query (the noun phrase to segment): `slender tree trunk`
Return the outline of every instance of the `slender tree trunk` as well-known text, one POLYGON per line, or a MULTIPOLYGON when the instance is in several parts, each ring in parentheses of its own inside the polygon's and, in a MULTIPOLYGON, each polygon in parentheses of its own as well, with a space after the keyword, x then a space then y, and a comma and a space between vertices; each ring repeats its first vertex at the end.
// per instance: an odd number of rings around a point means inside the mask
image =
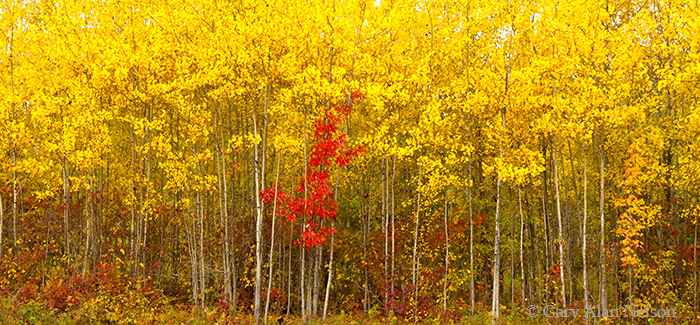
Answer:
POLYGON ((95 215, 95 199, 97 198, 97 194, 95 191, 96 186, 94 179, 95 170, 91 168, 90 173, 90 219, 92 220, 91 224, 90 231, 93 237, 92 241, 91 258, 91 269, 94 268, 95 262, 98 255, 98 251, 99 239, 96 235, 98 229, 97 227, 99 223, 95 215))
MULTIPOLYGON (((545 300, 549 302, 549 284, 546 275, 549 270, 550 263, 549 244, 549 233, 550 231, 548 214, 547 213, 547 199, 548 195, 547 190, 547 185, 546 168, 545 166, 542 174, 543 178, 542 185, 542 205, 544 232, 544 252, 545 256, 544 263, 544 269, 545 279, 543 285, 544 290, 545 294, 545 300)), ((546 148, 547 147, 543 146, 545 165, 546 166, 546 148)))
MULTIPOLYGON (((46 270, 46 261, 49 255, 50 234, 51 222, 49 215, 48 209, 44 209, 44 215, 46 222, 46 230, 44 250, 44 257, 42 260, 42 273, 41 280, 42 286, 45 286, 46 270)), ((2 229, 2 205, 1 194, 0 197, 0 229, 2 229)), ((0 258, 2 257, 2 232, 0 231, 0 258)))
MULTIPOLYGON (((197 191, 197 199, 199 211, 199 252, 200 284, 200 297, 201 301, 200 306, 202 312, 204 313, 206 293, 206 279, 205 266, 204 243, 204 203, 202 199, 202 191, 201 189, 197 191)), ((201 166, 198 166, 198 173, 201 178, 202 174, 201 166)))
MULTIPOLYGON (((13 159, 13 183, 12 187, 13 199, 13 225, 12 223, 13 231, 13 242, 12 246, 13 246, 12 252, 15 258, 17 258, 17 244, 18 240, 17 235, 17 214, 18 192, 17 187, 18 181, 16 169, 16 151, 13 145, 12 153, 13 159)), ((13 112, 14 110, 14 103, 13 105, 13 112)))
MULTIPOLYGON (((300 235, 301 243, 300 247, 301 253, 301 262, 300 269, 301 267, 300 287, 301 303, 302 321, 308 321, 308 316, 309 312, 306 305, 305 286, 305 265, 306 256, 303 241, 303 234, 306 221, 305 218, 302 218, 300 235)), ((306 211, 308 198, 308 146, 306 134, 307 132, 307 114, 306 107, 304 107, 303 133, 304 149, 304 177, 303 175, 304 183, 304 211, 306 211)))
POLYGON ((395 182, 396 156, 394 154, 393 157, 391 183, 391 243, 392 247, 391 268, 390 300, 390 310, 394 313, 394 288, 395 266, 395 255, 396 251, 395 244, 395 190, 394 186, 395 182))
MULTIPOLYGON (((322 319, 325 321, 327 315, 330 289, 332 280, 333 272, 334 250, 334 232, 331 235, 331 241, 330 246, 331 244, 330 252, 328 268, 328 276, 326 286, 324 303, 323 310, 323 314, 322 319)), ((334 229, 335 220, 333 220, 331 228, 334 229)))
POLYGON ((388 279, 388 230, 389 229, 388 222, 389 224, 388 207, 388 158, 382 158, 382 205, 382 227, 384 238, 384 244, 383 267, 384 265, 383 275, 382 286, 384 294, 384 302, 386 306, 388 299, 387 281, 388 279))
MULTIPOLYGON (((232 275, 231 284, 231 294, 230 299, 233 305, 233 315, 235 318, 237 311, 237 278, 236 253, 236 248, 230 236, 227 236, 227 244, 229 244, 230 253, 229 258, 230 267, 232 275)), ((234 200, 235 196, 233 190, 236 184, 236 173, 233 164, 235 160, 235 156, 232 144, 230 144, 229 148, 231 152, 231 160, 232 166, 231 173, 232 195, 231 208, 232 206, 232 218, 227 223, 227 230, 230 222, 231 223, 235 224, 235 216, 234 211, 235 207, 234 200)), ((230 98, 227 95, 228 117, 228 123, 229 135, 233 135, 232 121, 231 120, 232 115, 230 98)), ((234 237, 234 232, 230 234, 234 237)))
POLYGON ((537 221, 531 220, 528 224, 529 237, 531 246, 530 252, 534 261, 530 268, 530 274, 531 284, 529 287, 529 293, 531 302, 537 301, 535 302, 540 306, 542 302, 542 297, 541 276, 542 272, 539 246, 537 221), (535 294, 532 293, 534 289, 535 294))
MULTIPOLYGON (((0 258, 2 258, 3 250, 3 231, 4 213, 3 206, 2 195, 0 195, 0 258)), ((47 242, 48 244, 48 240, 47 238, 47 242)))
POLYGON ((497 179, 497 189, 496 208, 495 219, 494 242, 494 262, 493 266, 492 303, 492 324, 495 324, 500 317, 500 256, 500 219, 499 221, 500 213, 500 189, 501 185, 500 170, 497 179))
POLYGON ((605 189, 604 185, 605 177, 605 170, 603 142, 604 141, 602 126, 601 124, 600 135, 600 188, 599 192, 600 196, 599 203, 600 227, 600 246, 599 250, 600 256, 600 278, 599 282, 600 288, 600 310, 606 310, 607 308, 606 277, 606 265, 605 242, 605 231, 604 208, 604 201, 605 189))
MULTIPOLYGON (((474 315, 475 304, 474 271, 474 261, 473 238, 473 215, 472 192, 473 185, 472 168, 472 160, 473 156, 471 152, 470 152, 468 164, 468 181, 469 181, 468 185, 467 190, 469 213, 469 263, 470 285, 470 316, 474 315)), ((469 138, 471 141, 471 122, 468 127, 469 133, 469 138)))
MULTIPOLYGON (((367 201, 365 204, 362 216, 363 220, 363 270, 364 274, 363 293, 363 312, 367 313, 369 306, 369 283, 368 279, 369 269, 369 265, 367 249, 368 240, 370 227, 371 203, 370 199, 371 195, 371 187, 365 195, 367 197, 367 201)), ((364 180, 362 186, 364 189, 364 180)))
MULTIPOLYGON (((312 318, 315 319, 317 318, 319 296, 320 290, 320 271, 322 260, 322 246, 318 245, 316 248, 315 260, 314 264, 313 283, 313 293, 312 314, 312 318)), ((323 227, 323 220, 321 220, 321 227, 323 227)))
POLYGON ((510 245, 509 249, 510 253, 510 269, 511 281, 510 294, 511 310, 514 310, 515 304, 514 306, 515 290, 515 262, 514 258, 515 242, 516 238, 515 237, 515 223, 512 217, 510 223, 511 227, 510 236, 510 245))
POLYGON ((419 167, 419 177, 417 185, 417 190, 418 194, 417 198, 415 218, 414 237, 413 247, 412 264, 412 284, 414 292, 414 301, 415 305, 414 314, 417 315, 418 305, 418 290, 417 275, 420 271, 420 270, 417 264, 417 251, 419 230, 420 212, 421 196, 422 170, 422 166, 419 159, 418 163, 419 167))
POLYGON ((221 104, 219 103, 215 115, 221 123, 221 128, 218 121, 214 121, 215 130, 221 135, 221 143, 217 138, 217 169, 219 188, 219 204, 221 224, 223 228, 222 239, 222 258, 223 272, 224 294, 228 302, 232 302, 231 273, 230 266, 229 229, 228 200, 227 178, 226 175, 227 169, 225 159, 225 148, 223 122, 223 116, 221 110, 221 104))
POLYGON ((188 252, 190 256, 191 274, 192 298, 195 304, 194 310, 196 311, 198 310, 199 300, 199 295, 198 286, 199 280, 198 280, 197 259, 196 251, 194 248, 194 235, 195 219, 193 215, 193 219, 192 228, 188 230, 188 252))
POLYGON ((562 230, 563 226, 562 223, 561 208, 559 188, 559 182, 557 162, 556 155, 557 150, 556 137, 554 139, 553 151, 554 175, 555 189, 557 209, 558 225, 558 239, 560 275, 562 298, 563 306, 567 306, 566 299, 566 285, 564 277, 565 269, 564 264, 563 241, 562 230))
MULTIPOLYGON (((64 248, 66 255, 71 256, 70 244, 70 240, 69 225, 68 219, 70 202, 69 187, 68 166, 67 160, 64 155, 62 158, 62 165, 63 187, 63 202, 64 200, 63 209, 64 232, 65 244, 65 248, 64 248)), ((132 220, 133 218, 133 211, 134 209, 132 204, 132 220)))
POLYGON ((131 215, 129 239, 130 253, 130 272, 133 274, 135 268, 136 240, 135 232, 136 212, 135 202, 136 200, 136 182, 137 178, 136 171, 136 166, 135 149, 136 143, 133 118, 135 120, 134 105, 133 101, 132 99, 131 108, 131 115, 132 121, 130 131, 131 141, 130 145, 131 153, 131 186, 132 202, 130 202, 131 215))
POLYGON ((289 225, 288 248, 289 246, 288 253, 288 258, 287 281, 287 294, 288 300, 287 298, 286 315, 288 316, 290 312, 292 299, 291 295, 291 291, 292 283, 291 285, 292 263, 292 250, 293 244, 292 240, 294 232, 293 229, 293 223, 290 222, 289 225))
MULTIPOLYGON (((583 185, 583 217, 582 240, 583 281, 584 299, 584 309, 585 311, 589 310, 588 284, 587 265, 587 148, 584 143, 584 148, 583 152, 584 156, 583 185)), ((589 319, 584 318, 587 324, 588 320, 589 319)))
POLYGON ((313 312, 312 300, 313 286, 314 279, 313 277, 314 273, 313 273, 315 265, 314 266, 315 261, 315 257, 311 250, 309 250, 308 258, 309 260, 309 269, 307 270, 306 289, 306 301, 307 317, 310 321, 312 320, 313 312))
MULTIPOLYGON (((88 208, 87 206, 89 201, 91 201, 90 195, 88 191, 92 192, 92 182, 91 180, 90 189, 85 191, 85 195, 84 206, 84 213, 86 221, 86 226, 85 230, 86 232, 85 249, 84 253, 83 260, 82 276, 84 277, 87 269, 90 241, 90 217, 88 214, 88 208)), ((85 172, 84 175, 85 177, 85 172)))
MULTIPOLYGON (((273 203, 272 214, 271 237, 270 245, 269 262, 268 285, 265 305, 264 318, 264 323, 267 325, 269 304, 272 281, 273 259, 273 255, 275 239, 275 226, 276 216, 277 198, 279 186, 279 178, 280 164, 282 153, 281 149, 278 154, 277 161, 275 181, 274 186, 275 186, 273 203)), ((284 126, 282 126, 282 127, 284 131, 284 126)))
MULTIPOLYGON (((569 234, 568 238, 573 238, 567 242, 567 263, 569 266, 568 272, 569 282, 569 303, 573 302, 577 292, 576 291, 577 287, 574 283, 574 279, 577 278, 577 274, 574 273, 578 271, 574 266, 572 259, 573 257, 571 253, 574 248, 572 245, 576 244, 575 239, 577 234, 575 233, 576 229, 574 225, 575 221, 570 220, 567 227, 569 234)), ((567 143, 569 154, 569 158, 571 170, 572 188, 573 186, 574 194, 575 214, 572 220, 577 219, 581 216, 581 212, 578 189, 576 179, 576 172, 574 162, 574 158, 570 139, 567 143)), ((563 156, 563 151, 562 154, 562 178, 565 185, 565 179, 563 174, 565 170, 563 156)), ((571 215, 573 208, 568 211, 571 215)))
MULTIPOLYGON (((632 264, 628 265, 628 275, 629 293, 628 302, 629 306, 634 306, 634 284, 633 277, 632 264)), ((632 323, 635 323, 635 313, 631 313, 632 317, 632 323)))
MULTIPOLYGON (((334 233, 331 233, 331 237, 330 252, 328 268, 328 276, 326 286, 324 303, 322 320, 325 321, 327 314, 331 284, 332 283, 334 255, 334 233)), ((340 182, 340 176, 341 168, 339 167, 337 171, 336 180, 334 190, 334 202, 338 203, 338 186, 340 182)), ((344 134, 347 134, 347 119, 344 123, 344 134)), ((335 224, 335 220, 331 220, 331 228, 334 229, 335 224)))
POLYGON ((447 290, 448 286, 449 266, 449 238, 448 219, 447 196, 447 191, 445 191, 444 208, 444 216, 445 238, 445 270, 443 288, 443 312, 446 313, 447 311, 447 303, 448 297, 447 290))
POLYGON ((306 306, 306 298, 305 294, 306 290, 305 285, 305 275, 306 277, 305 270, 306 258, 305 253, 306 251, 304 247, 303 238, 304 227, 305 223, 303 219, 300 225, 300 233, 299 233, 301 244, 300 243, 301 258, 301 262, 300 267, 301 271, 300 282, 300 294, 301 300, 300 305, 302 316, 302 321, 308 321, 308 312, 306 306))
POLYGON ((524 228, 524 217, 522 207, 521 190, 519 186, 518 191, 518 204, 520 216, 520 237, 519 250, 520 254, 521 288, 521 297, 522 305, 525 306, 526 299, 525 296, 525 282, 524 259, 523 250, 524 228))
POLYGON ((697 224, 695 224, 694 227, 694 235, 693 256, 693 266, 694 272, 693 270, 694 282, 694 287, 693 308, 696 313, 697 311, 697 263, 696 265, 697 259, 697 224))
MULTIPOLYGON (((497 183, 496 206, 495 219, 494 242, 494 255, 493 278, 492 311, 492 324, 495 324, 500 318, 500 236, 500 221, 501 181, 502 183, 500 167, 497 170, 497 183)), ((502 129, 500 133, 499 148, 499 160, 502 164, 503 158, 503 149, 502 144, 504 136, 505 120, 505 108, 501 108, 501 125, 502 129)), ((508 87, 506 82, 506 93, 508 87)))
MULTIPOLYGON (((11 142, 12 148, 12 174, 13 180, 12 184, 13 206, 13 237, 12 252, 15 258, 17 257, 17 186, 18 182, 17 171, 17 165, 16 144, 11 142)), ((10 24, 10 30, 9 58, 10 72, 10 91, 13 96, 15 95, 14 86, 14 20, 10 24)), ((11 116, 13 122, 16 118, 15 106, 15 102, 12 100, 11 109, 11 116)), ((0 242, 0 247, 2 243, 0 242)))
POLYGON ((491 323, 495 324, 500 317, 500 282, 501 250, 501 244, 500 240, 501 234, 499 216, 500 218, 501 192, 501 178, 499 174, 496 184, 496 214, 495 221, 494 240, 493 251, 494 255, 493 262, 493 294, 491 297, 491 323))
MULTIPOLYGON (((255 224, 256 242, 255 250, 256 258, 255 284, 254 305, 254 317, 256 325, 260 323, 261 301, 260 296, 262 281, 262 231, 263 209, 263 204, 260 200, 261 178, 261 171, 259 150, 259 146, 256 140, 254 144, 254 155, 253 159, 254 167, 254 184, 255 188, 254 195, 254 199, 256 211, 256 220, 255 224)), ((254 136, 258 138, 257 119, 255 111, 255 107, 253 107, 253 120, 254 136)))
MULTIPOLYGON (((145 272, 145 266, 148 265, 146 259, 147 240, 148 228, 148 223, 150 215, 151 181, 151 177, 152 141, 151 127, 149 126, 147 130, 147 138, 148 148, 146 160, 146 199, 143 204, 144 204, 143 227, 142 244, 141 249, 144 251, 141 253, 142 267, 142 273, 145 272)), ((147 112, 147 117, 149 124, 152 123, 152 116, 151 112, 153 100, 153 96, 151 105, 148 105, 147 112)))
MULTIPOLYGON (((218 122, 214 122, 214 127, 217 145, 217 150, 215 151, 215 155, 217 171, 218 192, 219 212, 221 227, 225 227, 226 225, 224 206, 224 201, 223 194, 224 190, 222 181, 225 177, 222 172, 222 161, 223 153, 218 143, 218 133, 216 123, 218 122)), ((223 231, 221 235, 222 247, 222 256, 223 280, 224 294, 228 299, 230 292, 229 282, 227 277, 228 273, 227 248, 227 232, 223 231)), ((225 166, 224 171, 225 173, 225 166)))
MULTIPOLYGON (((320 285, 321 277, 320 273, 323 258, 322 247, 318 246, 316 249, 316 254, 314 266, 313 281, 313 291, 312 314, 313 319, 317 318, 318 306, 321 284, 320 285)), ((331 45, 329 52, 329 68, 327 76, 328 83, 331 84, 333 83, 332 72, 334 53, 334 49, 331 45)), ((327 103, 327 109, 331 109, 331 100, 332 99, 328 98, 327 103)), ((335 8, 335 2, 333 2, 333 8, 335 8)), ((323 219, 319 222, 323 225, 323 219)), ((331 30, 331 38, 333 33, 331 30)))
MULTIPOLYGON (((188 213, 192 218, 191 226, 186 227, 187 242, 187 246, 190 259, 191 273, 192 298, 195 304, 195 311, 198 311, 199 301, 199 282, 198 259, 196 251, 196 228, 198 211, 196 206, 194 208, 188 207, 188 213)), ((190 200, 192 196, 188 186, 186 189, 186 195, 190 200)))

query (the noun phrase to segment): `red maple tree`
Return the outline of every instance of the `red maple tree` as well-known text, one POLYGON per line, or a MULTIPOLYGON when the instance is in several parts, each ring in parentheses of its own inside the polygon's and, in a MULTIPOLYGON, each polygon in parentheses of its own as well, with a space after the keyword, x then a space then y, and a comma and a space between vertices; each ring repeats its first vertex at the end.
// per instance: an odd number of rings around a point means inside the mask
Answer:
POLYGON ((306 176, 302 180, 300 185, 295 189, 296 195, 291 195, 279 188, 278 184, 271 188, 261 191, 260 195, 266 204, 273 204, 275 193, 277 193, 277 203, 281 213, 288 222, 305 221, 305 229, 302 233, 302 242, 295 241, 296 244, 303 244, 307 249, 321 245, 330 234, 337 231, 331 227, 320 226, 318 222, 327 219, 336 219, 338 207, 334 199, 333 190, 333 185, 330 180, 330 168, 334 163, 338 168, 347 166, 363 151, 363 147, 352 148, 348 147, 345 134, 338 134, 342 120, 348 118, 353 108, 353 102, 361 97, 361 93, 353 92, 348 102, 340 105, 334 103, 329 109, 325 109, 323 117, 314 123, 314 143, 312 147, 306 176), (305 199, 303 194, 306 189, 309 196, 305 199))

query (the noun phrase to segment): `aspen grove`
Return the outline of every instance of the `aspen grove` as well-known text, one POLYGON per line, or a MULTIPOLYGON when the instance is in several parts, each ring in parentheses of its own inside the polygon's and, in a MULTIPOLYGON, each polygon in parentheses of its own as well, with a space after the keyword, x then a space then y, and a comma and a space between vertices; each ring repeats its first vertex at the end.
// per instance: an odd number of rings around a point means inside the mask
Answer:
MULTIPOLYGON (((421 322, 430 320, 521 323, 529 320, 528 305, 602 310, 634 305, 673 309, 678 319, 698 320, 698 227, 700 212, 700 5, 688 0, 456 1, 390 0, 242 0, 238 1, 176 0, 2 0, 0 14, 0 309, 31 308, 89 323, 158 323, 180 317, 223 323, 320 322, 342 316, 375 321, 421 322)), ((627 318, 604 317, 596 321, 635 321, 627 318)))

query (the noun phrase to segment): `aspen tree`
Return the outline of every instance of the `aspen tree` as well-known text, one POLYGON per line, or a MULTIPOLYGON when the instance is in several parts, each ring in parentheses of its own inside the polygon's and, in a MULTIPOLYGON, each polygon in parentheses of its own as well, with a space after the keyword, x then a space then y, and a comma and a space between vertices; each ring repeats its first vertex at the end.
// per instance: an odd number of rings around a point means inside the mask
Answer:
POLYGON ((583 282, 584 306, 585 310, 589 310, 589 301, 588 282, 587 267, 588 269, 587 260, 587 215, 588 217, 587 210, 588 205, 587 196, 587 146, 588 145, 584 144, 583 151, 583 158, 584 162, 583 173, 583 219, 582 226, 583 224, 582 235, 582 245, 583 277, 583 282))
MULTIPOLYGON (((274 247, 275 231, 275 225, 277 209, 278 192, 279 186, 279 181, 280 163, 282 155, 282 150, 278 148, 278 153, 275 180, 274 187, 275 185, 272 213, 271 235, 270 244, 269 262, 268 285, 266 297, 264 316, 264 323, 267 324, 268 315, 268 311, 270 300, 270 295, 272 283, 273 256, 274 247)), ((284 125, 281 127, 284 128, 284 125)))
POLYGON ((567 306, 566 301, 566 294, 564 274, 565 273, 564 262, 563 244, 562 227, 563 227, 562 223, 561 208, 559 188, 559 181, 557 164, 556 153, 557 147, 556 136, 554 136, 553 151, 552 157, 553 156, 555 192, 556 203, 557 207, 558 229, 558 236, 559 258, 559 272, 561 284, 561 289, 563 306, 567 306))
POLYGON ((259 161, 261 159, 259 154, 257 118, 255 103, 253 106, 253 128, 254 132, 253 157, 253 168, 254 186, 255 218, 255 257, 256 262, 255 281, 254 314, 255 323, 258 324, 260 322, 261 302, 260 295, 262 283, 262 230, 263 208, 263 203, 261 202, 259 194, 261 190, 262 175, 262 171, 264 168, 259 161))

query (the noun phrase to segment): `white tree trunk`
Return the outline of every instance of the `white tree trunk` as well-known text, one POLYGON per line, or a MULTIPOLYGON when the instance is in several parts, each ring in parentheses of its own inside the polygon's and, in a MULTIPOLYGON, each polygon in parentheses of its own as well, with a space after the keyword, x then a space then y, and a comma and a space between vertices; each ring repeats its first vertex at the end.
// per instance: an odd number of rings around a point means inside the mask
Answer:
POLYGON ((270 295, 271 287, 272 283, 273 257, 275 238, 276 206, 277 208, 277 198, 279 186, 279 180, 280 162, 282 154, 282 151, 280 150, 277 161, 275 181, 275 186, 273 203, 272 214, 271 237, 270 245, 269 262, 268 284, 267 291, 265 306, 264 317, 264 323, 267 324, 270 295))
POLYGON ((601 125, 600 136, 600 188, 599 192, 600 196, 599 202, 600 224, 600 245, 599 249, 600 253, 600 278, 599 282, 600 288, 600 307, 603 311, 607 308, 606 277, 606 265, 605 242, 604 199, 605 192, 604 181, 605 175, 604 164, 604 156, 602 127, 601 125))
POLYGON ((587 264, 587 150, 584 144, 584 156, 583 185, 583 218, 582 241, 582 248, 583 270, 583 278, 584 300, 584 310, 589 310, 588 287, 587 264))
POLYGON ((521 286, 521 301, 524 306, 526 301, 525 296, 525 282, 524 259, 523 250, 524 228, 524 217, 522 208, 521 190, 519 186, 518 191, 518 204, 520 216, 520 239, 519 248, 520 252, 521 286))
POLYGON ((416 208, 415 222, 414 235, 413 252, 412 259, 412 285, 414 290, 415 304, 414 314, 417 312, 418 302, 418 290, 417 275, 420 271, 419 266, 417 260, 417 250, 419 229, 420 213, 420 209, 422 174, 422 165, 418 161, 419 169, 419 177, 417 186, 418 192, 416 208))
POLYGON ((449 240, 448 217, 447 198, 447 194, 445 191, 444 210, 445 248, 445 271, 443 287, 443 312, 447 312, 447 303, 448 297, 447 290, 448 286, 449 266, 449 240))
POLYGON ((557 150, 556 137, 554 139, 553 155, 555 189, 557 209, 558 225, 558 246, 559 250, 560 278, 561 284, 562 300, 563 306, 567 306, 566 299, 566 288, 564 276, 565 271, 564 262, 563 243, 562 226, 563 228, 562 221, 561 208, 559 188, 559 183, 556 153, 557 150))

